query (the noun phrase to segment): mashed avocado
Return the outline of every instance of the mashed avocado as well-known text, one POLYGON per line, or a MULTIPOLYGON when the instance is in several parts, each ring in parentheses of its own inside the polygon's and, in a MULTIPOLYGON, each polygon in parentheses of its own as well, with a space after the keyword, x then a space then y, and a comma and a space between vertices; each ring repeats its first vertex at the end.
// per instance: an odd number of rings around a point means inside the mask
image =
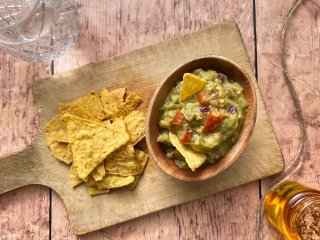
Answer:
POLYGON ((178 166, 182 168, 188 168, 188 165, 183 157, 171 143, 169 136, 169 132, 174 133, 179 139, 181 144, 187 145, 197 152, 204 153, 207 157, 205 163, 212 164, 223 157, 237 140, 242 128, 248 105, 244 97, 243 89, 239 84, 228 79, 224 74, 211 70, 196 69, 191 73, 193 77, 201 81, 206 80, 205 85, 199 90, 182 101, 180 97, 183 84, 182 80, 178 82, 176 86, 171 89, 161 109, 161 118, 159 123, 161 128, 161 132, 157 140, 164 145, 167 157, 175 161, 178 166))

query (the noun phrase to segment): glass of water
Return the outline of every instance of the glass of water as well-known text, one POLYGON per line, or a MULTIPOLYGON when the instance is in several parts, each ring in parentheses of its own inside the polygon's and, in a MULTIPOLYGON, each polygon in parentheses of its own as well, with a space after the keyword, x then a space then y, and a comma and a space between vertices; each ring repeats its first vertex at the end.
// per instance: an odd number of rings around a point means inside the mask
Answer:
POLYGON ((0 0, 0 47, 15 56, 23 59, 27 61, 39 61, 52 60, 60 56, 65 53, 67 49, 71 47, 77 38, 79 27, 79 23, 78 10, 76 4, 71 0, 0 0))

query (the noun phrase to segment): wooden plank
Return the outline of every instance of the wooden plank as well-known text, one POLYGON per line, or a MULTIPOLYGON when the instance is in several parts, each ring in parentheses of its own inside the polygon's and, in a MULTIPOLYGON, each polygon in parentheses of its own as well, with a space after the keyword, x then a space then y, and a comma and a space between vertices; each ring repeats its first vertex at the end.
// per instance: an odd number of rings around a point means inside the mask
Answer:
MULTIPOLYGON (((101 1, 81 1, 82 28, 77 47, 73 49, 63 58, 55 63, 55 70, 61 71, 94 61, 100 60, 110 56, 122 53, 151 44, 225 20, 233 20, 238 23, 243 35, 252 64, 254 60, 252 1, 229 1, 225 2, 217 1, 134 1, 110 1, 101 3, 101 1)), ((177 239, 177 235, 182 239, 196 237, 207 239, 206 236, 214 236, 218 238, 229 236, 242 238, 242 236, 253 236, 255 229, 255 214, 256 208, 247 206, 255 206, 258 200, 258 183, 256 182, 206 198, 143 217, 106 229, 101 232, 96 232, 79 237, 83 239, 107 239, 111 236, 117 239, 147 239, 168 236, 168 239, 177 239), (185 212, 193 214, 192 222, 185 212), (202 231, 197 231, 200 226, 202 231), (203 211, 198 211, 199 207, 203 211), (243 228, 244 225, 249 227, 243 228)), ((68 236, 68 239, 76 239, 68 226, 64 207, 55 194, 52 201, 58 204, 53 204, 53 223, 52 227, 53 239, 60 239, 60 236, 68 236)))
MULTIPOLYGON (((298 94, 303 110, 303 114, 306 122, 310 145, 305 162, 301 171, 294 175, 291 179, 313 187, 320 188, 319 174, 317 170, 320 166, 318 159, 320 152, 318 136, 320 132, 318 117, 320 113, 319 105, 320 95, 320 90, 318 79, 320 72, 319 66, 320 62, 320 44, 319 40, 320 26, 319 7, 316 6, 316 1, 305 1, 296 11, 289 25, 288 32, 288 53, 287 60, 289 68, 289 73, 292 77, 294 86, 298 94)), ((293 106, 286 86, 282 74, 280 56, 280 34, 282 19, 288 11, 292 1, 273 1, 257 1, 257 24, 258 46, 258 64, 259 84, 273 123, 277 137, 287 164, 288 165, 295 156, 297 152, 300 136, 293 106)), ((283 239, 265 220, 264 223, 263 233, 264 239, 283 239)), ((268 192, 270 181, 263 181, 262 187, 263 193, 268 192)))
MULTIPOLYGON (((31 142, 35 135, 36 129, 38 125, 37 113, 30 87, 34 78, 44 77, 51 74, 50 63, 27 63, 13 57, 1 51, 0 54, 0 110, 0 133, 0 156, 15 152, 22 149, 31 142)), ((47 187, 33 186, 30 186, 15 190, 0 196, 0 239, 47 239, 49 236, 49 190, 47 187)), ((0 179, 2 182, 8 179, 0 179)))

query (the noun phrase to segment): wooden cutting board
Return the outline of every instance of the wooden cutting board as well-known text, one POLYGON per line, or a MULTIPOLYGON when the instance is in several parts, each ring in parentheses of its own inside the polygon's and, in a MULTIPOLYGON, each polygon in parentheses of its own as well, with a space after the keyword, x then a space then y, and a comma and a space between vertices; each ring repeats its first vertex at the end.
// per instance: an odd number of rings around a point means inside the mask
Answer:
POLYGON ((200 31, 155 45, 147 47, 116 57, 103 61, 87 65, 71 71, 55 75, 48 78, 36 81, 33 86, 33 94, 39 109, 40 121, 40 127, 32 144, 22 151, 11 155, 0 158, 0 194, 22 186, 33 184, 39 184, 47 186, 57 192, 65 204, 71 225, 76 234, 82 234, 115 224, 172 206, 205 196, 277 173, 283 170, 284 162, 268 116, 257 85, 256 90, 258 102, 258 112, 256 126, 249 143, 242 155, 229 169, 212 179, 200 182, 184 182, 173 179, 164 173, 150 160, 136 191, 122 190, 112 191, 112 193, 93 197, 88 196, 85 185, 75 188, 71 187, 69 176, 69 167, 53 158, 44 140, 43 126, 57 113, 58 102, 67 102, 85 95, 92 90, 98 91, 105 87, 112 89, 120 87, 127 87, 129 92, 135 90, 144 100, 140 110, 147 111, 148 105, 154 91, 163 78, 184 62, 196 57, 213 54, 227 57, 237 62, 255 79, 240 33, 236 25, 232 23, 222 23, 200 31))

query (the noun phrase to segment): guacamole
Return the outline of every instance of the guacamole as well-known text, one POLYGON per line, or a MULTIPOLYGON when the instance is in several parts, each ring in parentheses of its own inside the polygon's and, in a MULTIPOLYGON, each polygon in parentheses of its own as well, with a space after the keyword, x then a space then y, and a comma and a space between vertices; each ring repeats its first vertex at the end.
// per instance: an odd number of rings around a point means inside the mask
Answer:
POLYGON ((183 152, 179 152, 170 140, 169 133, 177 136, 181 144, 189 148, 195 152, 205 154, 206 159, 204 164, 212 164, 225 156, 228 151, 237 140, 241 131, 244 121, 248 106, 244 96, 243 89, 240 84, 231 80, 224 74, 211 70, 196 69, 191 73, 186 73, 181 81, 178 82, 176 86, 171 89, 161 109, 161 118, 159 124, 161 128, 157 141, 163 144, 167 157, 175 161, 178 166, 182 168, 189 169, 188 162, 183 156, 183 152))

